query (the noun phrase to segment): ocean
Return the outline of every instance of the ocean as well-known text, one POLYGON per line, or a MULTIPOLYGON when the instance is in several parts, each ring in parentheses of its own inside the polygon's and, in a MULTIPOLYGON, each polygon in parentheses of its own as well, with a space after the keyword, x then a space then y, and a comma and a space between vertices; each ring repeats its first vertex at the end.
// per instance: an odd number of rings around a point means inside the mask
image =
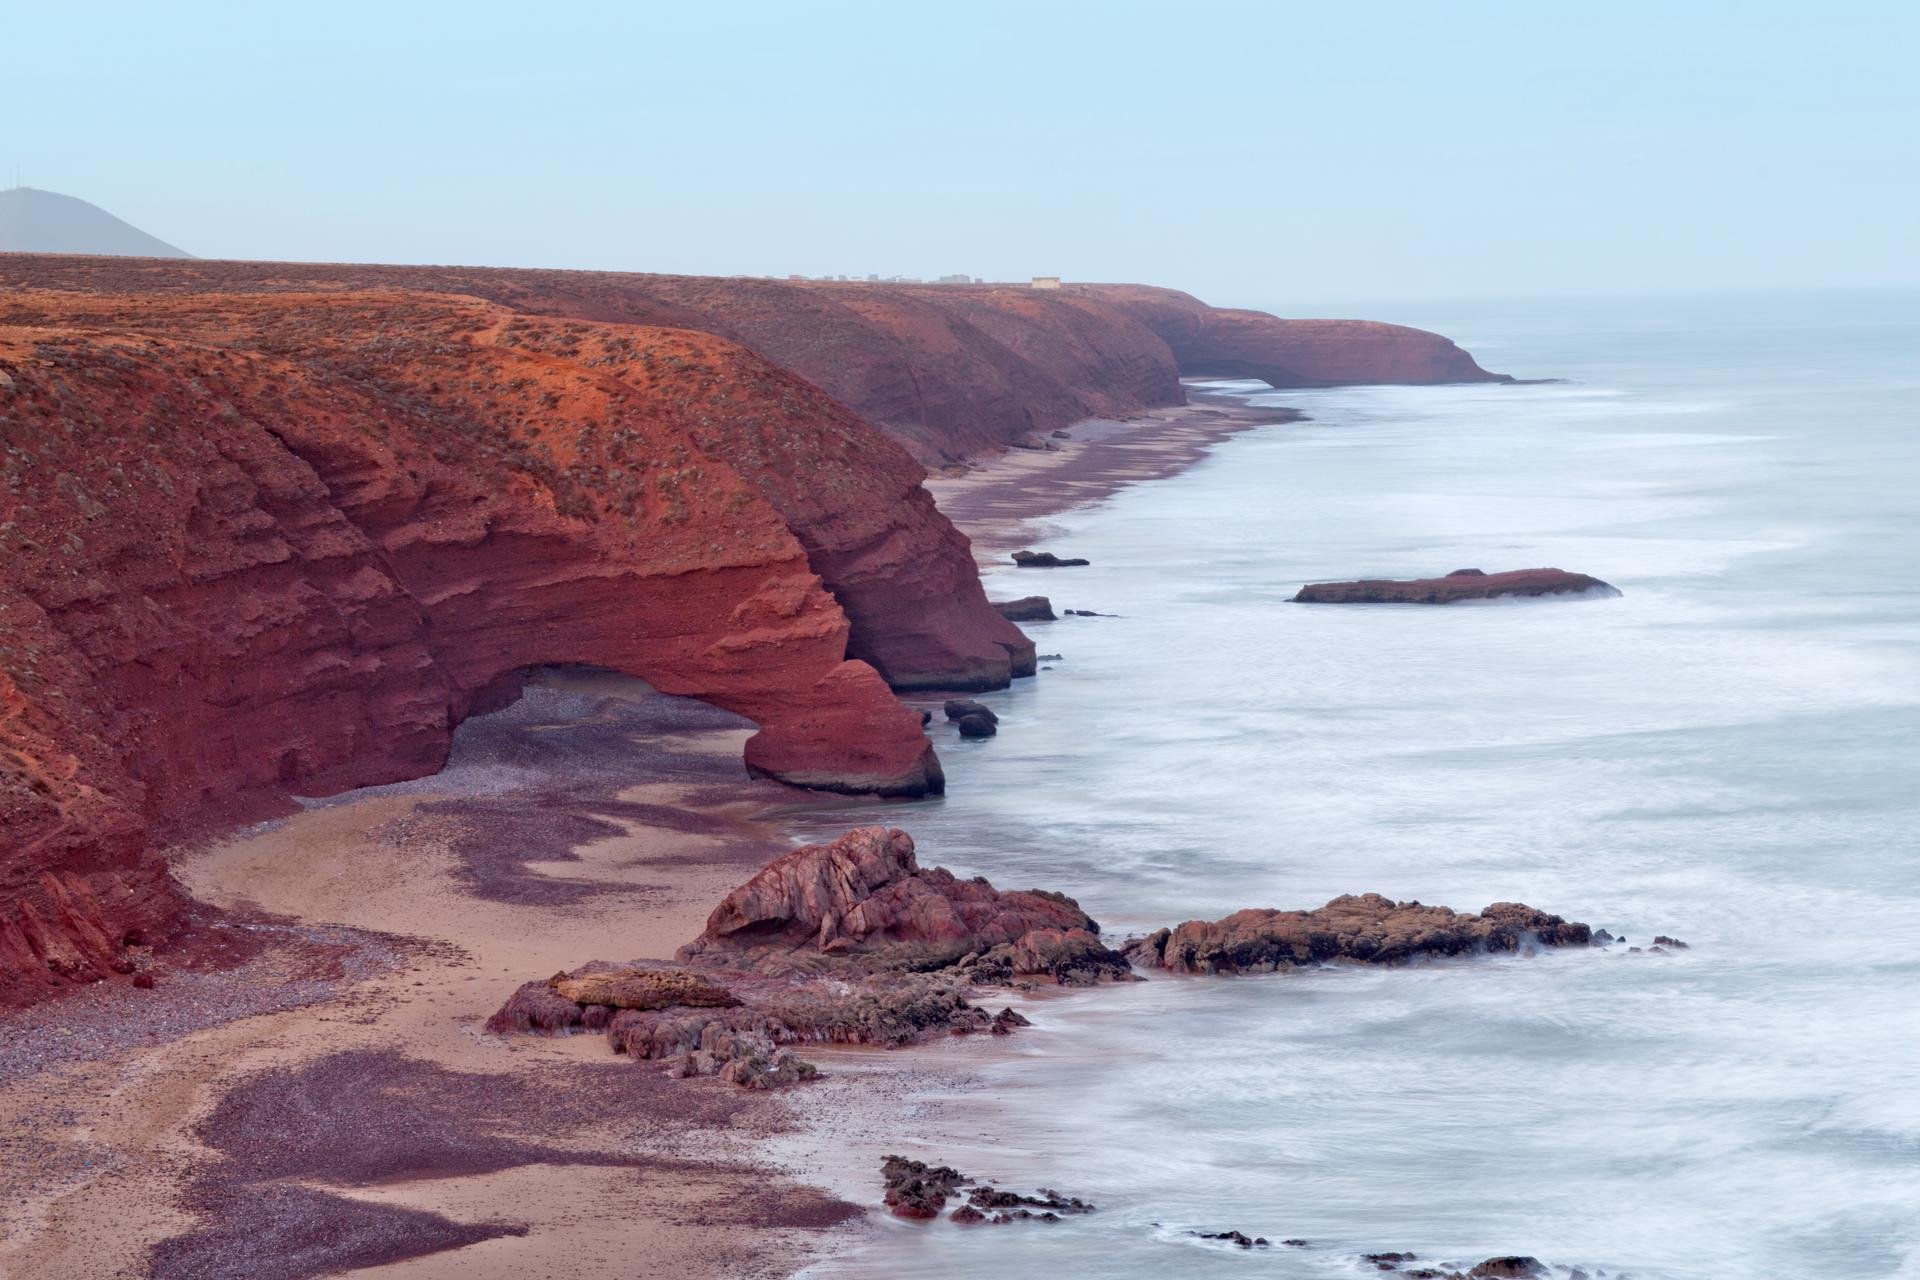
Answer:
POLYGON ((819 1280, 923 1275, 1004 1277, 1335 1276, 1378 1274, 1361 1254, 1410 1250, 1427 1266, 1511 1254, 1634 1280, 1920 1277, 1920 448, 1920 297, 1864 294, 1426 306, 1384 316, 1448 332, 1490 367, 1553 384, 1273 392, 1256 383, 1223 388, 1311 416, 1233 436, 1191 469, 1054 518, 1039 546, 1092 559, 1087 569, 994 572, 988 591, 1116 615, 1028 626, 1051 669, 985 699, 1002 717, 999 736, 973 743, 935 726, 951 790, 937 802, 840 806, 796 821, 805 838, 876 820, 911 830, 924 863, 1072 894, 1115 936, 1253 906, 1306 907, 1364 890, 1469 910, 1519 900, 1646 943, 1663 932, 1690 944, 1671 954, 1605 950, 1227 978, 1173 978, 1027 1002, 1035 1026, 1010 1040, 948 1051, 974 1084, 939 1101, 948 1126, 903 1127, 896 1149, 1020 1187, 1053 1186, 1101 1206, 1085 1219, 992 1228, 882 1222, 867 1244, 808 1273, 819 1280), (1427 607, 1292 605, 1303 582, 1539 566, 1588 572, 1621 588, 1621 599, 1427 607), (1277 1242, 1251 1252, 1186 1234, 1228 1229, 1277 1242))

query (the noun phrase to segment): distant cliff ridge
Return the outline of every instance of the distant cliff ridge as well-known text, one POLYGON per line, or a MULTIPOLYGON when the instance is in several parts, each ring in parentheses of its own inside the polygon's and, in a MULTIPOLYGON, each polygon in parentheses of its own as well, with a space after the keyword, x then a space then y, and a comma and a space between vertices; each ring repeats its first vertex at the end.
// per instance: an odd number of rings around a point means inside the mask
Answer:
POLYGON ((74 197, 28 187, 0 189, 0 252, 187 258, 192 255, 154 237, 90 203, 74 197))
POLYGON ((1214 308, 1181 291, 1137 285, 1073 285, 1039 291, 1025 285, 927 285, 676 276, 582 271, 208 261, 177 263, 19 257, 0 260, 0 286, 108 293, 239 293, 385 288, 470 295, 522 312, 595 323, 637 324, 704 331, 740 344, 820 387, 903 444, 925 464, 965 459, 1091 417, 1123 415, 1183 403, 1182 376, 1259 377, 1281 388, 1373 383, 1504 382, 1445 337, 1412 328, 1364 321, 1283 319, 1259 312, 1214 308))

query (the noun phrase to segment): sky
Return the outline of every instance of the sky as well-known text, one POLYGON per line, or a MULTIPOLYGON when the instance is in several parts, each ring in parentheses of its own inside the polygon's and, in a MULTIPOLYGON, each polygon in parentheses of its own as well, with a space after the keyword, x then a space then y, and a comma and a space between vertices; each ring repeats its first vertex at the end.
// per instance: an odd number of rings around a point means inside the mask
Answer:
POLYGON ((1285 309, 1295 299, 1456 298, 1920 286, 1920 3, 1406 3, 1172 2, 619 3, 137 4, 0 0, 0 179, 79 196, 200 257, 520 265, 723 274, 1044 275, 1176 285, 1216 303, 1285 309))

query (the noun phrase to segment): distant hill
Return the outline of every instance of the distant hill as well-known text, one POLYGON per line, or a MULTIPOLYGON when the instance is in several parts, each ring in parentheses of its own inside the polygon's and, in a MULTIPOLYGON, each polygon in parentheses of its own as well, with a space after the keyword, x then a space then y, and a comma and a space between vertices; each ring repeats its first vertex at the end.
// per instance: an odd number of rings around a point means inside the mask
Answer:
POLYGON ((193 256, 136 228, 91 203, 67 195, 26 187, 0 189, 0 252, 20 252, 185 258, 193 256))

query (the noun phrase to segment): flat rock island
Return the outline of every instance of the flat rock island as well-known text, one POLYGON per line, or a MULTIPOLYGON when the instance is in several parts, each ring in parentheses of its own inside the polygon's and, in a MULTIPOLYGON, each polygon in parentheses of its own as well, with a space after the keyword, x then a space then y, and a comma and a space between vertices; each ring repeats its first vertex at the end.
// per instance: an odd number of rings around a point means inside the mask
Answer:
POLYGON ((1505 597, 1567 596, 1577 598, 1617 597, 1623 594, 1612 585, 1594 577, 1553 568, 1533 568, 1489 574, 1479 569, 1461 569, 1437 578, 1406 580, 1362 580, 1309 584, 1301 588, 1291 602, 1333 604, 1440 604, 1505 597))

